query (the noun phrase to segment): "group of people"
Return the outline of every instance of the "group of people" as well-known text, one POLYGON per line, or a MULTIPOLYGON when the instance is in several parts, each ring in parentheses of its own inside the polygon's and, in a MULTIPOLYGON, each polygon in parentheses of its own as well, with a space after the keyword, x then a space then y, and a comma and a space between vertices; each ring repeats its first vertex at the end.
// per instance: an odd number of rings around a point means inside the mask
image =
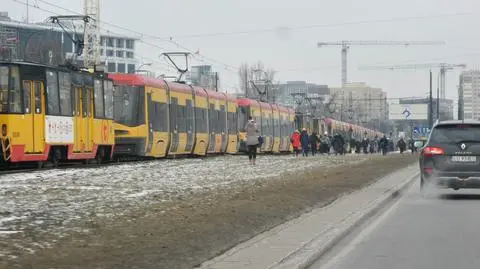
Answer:
POLYGON ((354 153, 359 153, 363 152, 364 154, 368 154, 381 153, 385 156, 389 151, 393 151, 393 145, 391 140, 384 135, 380 140, 376 135, 372 140, 365 136, 362 140, 353 138, 350 142, 350 148, 356 152, 354 153))
MULTIPOLYGON (((313 157, 318 153, 323 154, 329 154, 333 151, 335 155, 339 154, 342 155, 346 153, 346 143, 343 136, 337 133, 330 137, 327 132, 319 136, 316 132, 309 133, 304 127, 301 131, 295 130, 291 136, 291 142, 294 150, 294 154, 298 157, 301 152, 306 158, 310 152, 313 157)), ((372 140, 365 136, 362 140, 353 138, 350 141, 350 152, 370 154, 379 153, 385 155, 390 151, 394 151, 394 142, 385 135, 379 139, 377 135, 372 140)), ((259 136, 259 130, 256 123, 250 116, 245 128, 247 138, 246 145, 250 164, 255 166, 257 149, 263 141, 261 136, 259 136)), ((401 137, 397 143, 397 147, 402 154, 407 148, 407 144, 401 137)), ((408 146, 412 151, 412 153, 416 151, 413 140, 409 140, 408 146)))
POLYGON ((310 151, 313 157, 317 153, 324 154, 330 154, 332 147, 335 154, 339 154, 343 155, 345 152, 344 148, 345 142, 343 138, 340 134, 336 134, 332 137, 325 133, 319 137, 314 131, 310 135, 304 127, 301 132, 295 130, 291 137, 291 142, 296 156, 299 156, 300 151, 304 157, 308 157, 310 151))

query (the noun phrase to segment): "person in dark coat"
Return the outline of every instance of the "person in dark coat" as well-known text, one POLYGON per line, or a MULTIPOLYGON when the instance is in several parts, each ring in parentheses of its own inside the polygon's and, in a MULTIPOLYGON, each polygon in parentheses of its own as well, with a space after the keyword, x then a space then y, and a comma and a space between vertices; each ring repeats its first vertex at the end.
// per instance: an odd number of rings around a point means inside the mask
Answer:
POLYGON ((386 155, 387 154, 388 144, 389 142, 387 138, 386 139, 386 135, 385 135, 380 139, 379 144, 379 146, 381 150, 383 155, 386 155))
POLYGON ((333 146, 336 155, 338 154, 343 155, 344 151, 344 141, 343 137, 339 134, 335 134, 333 140, 333 146))
POLYGON ((315 132, 311 132, 313 133, 310 136, 309 143, 310 141, 310 147, 312 155, 313 156, 315 156, 317 149, 317 144, 320 140, 316 133, 315 132))
POLYGON ((304 128, 303 128, 300 135, 300 139, 302 150, 302 156, 306 157, 308 156, 309 146, 309 136, 307 130, 304 128))
POLYGON ((370 143, 368 138, 366 137, 364 137, 362 143, 362 145, 363 153, 366 154, 368 153, 368 147, 370 143))
POLYGON ((402 139, 404 138, 399 138, 401 139, 397 142, 397 146, 399 149, 401 154, 403 154, 403 153, 406 149, 406 144, 404 140, 402 139))

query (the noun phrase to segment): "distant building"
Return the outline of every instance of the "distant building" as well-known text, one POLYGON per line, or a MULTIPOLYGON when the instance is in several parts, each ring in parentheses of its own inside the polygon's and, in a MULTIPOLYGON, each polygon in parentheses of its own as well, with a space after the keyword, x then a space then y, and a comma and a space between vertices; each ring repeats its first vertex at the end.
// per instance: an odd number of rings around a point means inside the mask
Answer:
POLYGON ((187 78, 191 83, 192 85, 206 88, 214 90, 218 87, 218 77, 217 73, 212 71, 212 66, 208 65, 201 65, 199 66, 193 66, 191 67, 188 75, 187 78))
MULTIPOLYGON (((73 32, 67 34, 59 27, 53 24, 37 23, 38 24, 14 21, 9 17, 7 12, 0 12, 0 58, 7 58, 39 63, 44 64, 55 65, 64 64, 67 60, 71 59, 75 51, 74 44, 68 35, 76 36, 73 32)), ((101 33, 100 50, 101 64, 107 67, 108 72, 134 73, 136 70, 135 47, 137 39, 135 38, 107 33, 101 33)), ((78 64, 83 65, 83 56, 78 56, 75 61, 78 64)), ((81 33, 77 33, 80 38, 83 38, 81 33)))
POLYGON ((480 70, 469 70, 461 73, 459 86, 458 115, 458 119, 469 119, 480 120, 480 70))
POLYGON ((278 85, 278 89, 275 98, 277 103, 287 106, 293 107, 297 107, 304 104, 305 98, 309 98, 312 100, 323 100, 327 99, 330 94, 330 90, 327 85, 320 85, 316 84, 308 83, 304 81, 287 81, 286 83, 278 85))
MULTIPOLYGON (((437 100, 438 99, 434 98, 432 99, 433 117, 434 122, 436 119, 445 120, 450 120, 454 119, 453 103, 455 103, 450 99, 440 100, 439 105, 440 103, 439 110, 439 116, 437 116, 437 100)), ((400 104, 427 104, 428 106, 428 111, 430 111, 430 102, 429 98, 425 98, 421 97, 423 98, 401 98, 399 101, 400 104)), ((426 120, 427 124, 428 120, 426 120)))
POLYGON ((331 89, 332 101, 333 108, 331 108, 331 112, 335 111, 336 117, 341 120, 372 128, 378 129, 383 121, 388 120, 388 111, 387 94, 382 89, 372 87, 364 83, 348 83, 340 87, 331 89))

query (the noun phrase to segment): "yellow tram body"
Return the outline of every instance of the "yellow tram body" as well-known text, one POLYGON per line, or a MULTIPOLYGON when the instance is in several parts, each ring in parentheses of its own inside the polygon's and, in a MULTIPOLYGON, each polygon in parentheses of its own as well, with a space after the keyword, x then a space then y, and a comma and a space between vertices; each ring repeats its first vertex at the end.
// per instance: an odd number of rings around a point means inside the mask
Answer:
POLYGON ((48 160, 57 165, 64 160, 87 160, 97 158, 98 161, 108 160, 113 152, 114 141, 113 124, 113 82, 100 75, 66 69, 26 63, 16 62, 0 63, 0 116, 2 153, 1 160, 8 163, 29 162, 37 162, 41 164, 48 160))

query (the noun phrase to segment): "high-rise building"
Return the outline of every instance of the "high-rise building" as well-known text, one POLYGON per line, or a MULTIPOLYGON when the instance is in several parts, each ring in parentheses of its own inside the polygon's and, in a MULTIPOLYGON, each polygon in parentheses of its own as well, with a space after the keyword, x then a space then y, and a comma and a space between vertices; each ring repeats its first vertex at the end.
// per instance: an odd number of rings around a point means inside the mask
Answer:
MULTIPOLYGON (((77 37, 83 40, 83 34, 81 31, 65 33, 62 29, 54 24, 38 23, 27 23, 13 20, 9 17, 7 12, 0 12, 0 57, 26 61, 50 65, 58 65, 75 58, 72 57, 76 50, 74 43, 69 36, 77 37)), ((101 32, 100 48, 101 62, 109 72, 130 73, 134 73, 138 62, 135 58, 135 48, 136 38, 121 35, 117 35, 106 32, 101 32)), ((83 57, 78 55, 73 62, 83 66, 83 57)))
POLYGON ((459 91, 459 103, 458 107, 459 111, 458 116, 459 119, 469 119, 480 120, 480 70, 470 70, 466 71, 463 71, 460 76, 459 91))
POLYGON ((388 117, 388 111, 387 94, 382 89, 372 87, 364 83, 348 83, 341 87, 331 89, 332 101, 331 113, 332 111, 338 119, 349 122, 372 128, 378 128, 383 120, 384 122, 388 117))

